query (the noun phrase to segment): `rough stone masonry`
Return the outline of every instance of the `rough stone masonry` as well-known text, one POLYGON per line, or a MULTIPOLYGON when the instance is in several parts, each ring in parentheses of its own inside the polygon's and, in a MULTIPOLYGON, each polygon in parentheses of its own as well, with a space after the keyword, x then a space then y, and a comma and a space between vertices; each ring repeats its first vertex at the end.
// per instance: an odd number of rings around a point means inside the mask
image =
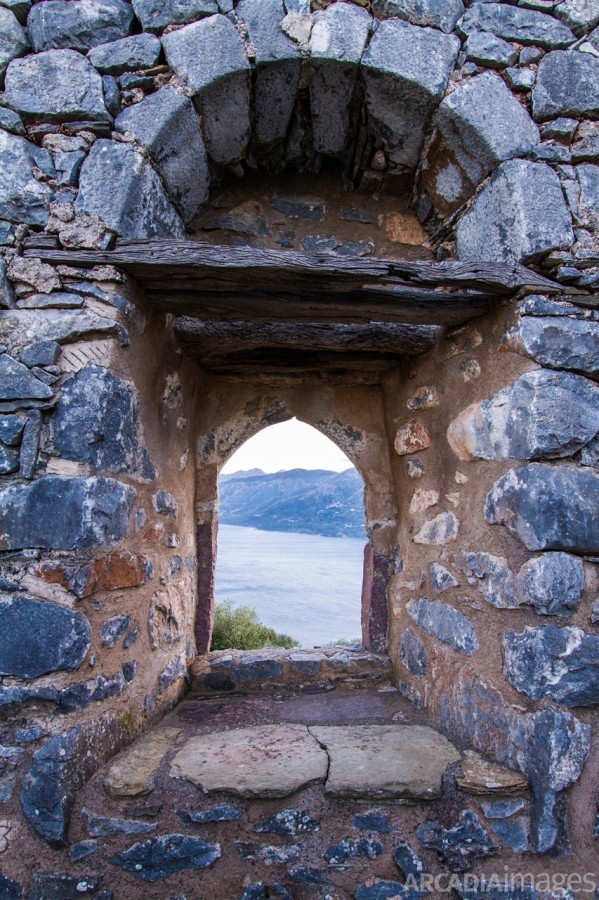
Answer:
MULTIPOLYGON (((92 866, 94 850, 120 838, 81 834, 74 801, 101 767, 175 705, 185 692, 192 661, 209 648, 218 516, 217 473, 233 451, 261 428, 297 415, 333 439, 355 463, 365 482, 364 637, 391 660, 393 684, 416 711, 463 750, 461 778, 468 782, 468 759, 501 768, 500 796, 481 795, 480 806, 457 815, 419 805, 388 862, 401 874, 374 882, 379 852, 372 837, 331 849, 326 868, 358 858, 372 877, 355 880, 356 897, 410 896, 402 882, 425 858, 428 868, 517 867, 520 853, 535 871, 579 872, 597 853, 597 741, 599 501, 597 375, 599 371, 599 9, 593 0, 527 2, 260 0, 0 0, 0 897, 138 897, 134 871, 155 859, 165 896, 194 890, 181 871, 221 865, 219 845, 199 837, 193 824, 154 819, 157 834, 114 846, 114 865, 92 866), (203 363, 184 320, 150 308, 136 279, 112 265, 48 264, 48 249, 110 251, 119 240, 199 240, 314 253, 318 259, 367 257, 522 264, 553 279, 552 295, 524 290, 473 321, 411 333, 419 350, 356 352, 351 369, 331 365, 332 348, 315 349, 311 367, 291 367, 297 348, 286 346, 276 365, 251 377, 203 363), (526 793, 514 799, 510 778, 526 793)), ((327 889, 314 865, 291 857, 262 888, 239 882, 239 897, 294 896, 327 889)), ((267 658, 234 663, 266 686, 291 669, 267 658)), ((324 684, 330 663, 303 677, 324 684)), ((123 818, 125 810, 112 805, 103 818, 123 818)))

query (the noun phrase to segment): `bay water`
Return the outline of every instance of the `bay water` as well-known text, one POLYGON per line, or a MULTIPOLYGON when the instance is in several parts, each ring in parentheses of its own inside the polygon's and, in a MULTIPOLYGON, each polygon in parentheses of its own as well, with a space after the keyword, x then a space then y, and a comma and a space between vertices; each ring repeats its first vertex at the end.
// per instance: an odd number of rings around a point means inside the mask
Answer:
POLYGON ((251 528, 219 524, 215 595, 217 603, 231 599, 235 607, 246 605, 255 608, 262 623, 295 638, 304 647, 320 646, 342 640, 361 640, 361 593, 364 540, 356 538, 341 538, 283 532, 264 531, 251 528))

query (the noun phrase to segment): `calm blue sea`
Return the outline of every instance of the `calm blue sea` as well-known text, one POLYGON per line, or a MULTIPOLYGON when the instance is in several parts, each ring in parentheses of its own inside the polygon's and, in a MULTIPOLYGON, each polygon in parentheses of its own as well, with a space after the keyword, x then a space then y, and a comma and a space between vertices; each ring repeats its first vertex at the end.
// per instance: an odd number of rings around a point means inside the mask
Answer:
POLYGON ((334 642, 341 639, 361 639, 360 607, 364 541, 356 538, 338 538, 289 533, 261 531, 255 529, 221 524, 219 528, 216 579, 216 603, 230 598, 235 606, 250 605, 256 609, 263 623, 293 637, 306 647, 334 642))

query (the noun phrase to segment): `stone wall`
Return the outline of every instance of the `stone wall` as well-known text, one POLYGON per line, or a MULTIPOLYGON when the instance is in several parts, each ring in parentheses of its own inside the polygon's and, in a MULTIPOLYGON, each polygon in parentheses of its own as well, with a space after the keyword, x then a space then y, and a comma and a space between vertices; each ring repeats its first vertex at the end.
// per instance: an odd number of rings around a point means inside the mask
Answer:
POLYGON ((566 788, 576 808, 569 840, 589 844, 598 776, 589 757, 591 714, 598 701, 597 650, 597 387, 599 328, 592 292, 599 281, 597 200, 599 191, 599 16, 592 2, 474 4, 375 0, 369 5, 244 0, 189 3, 0 0, 0 333, 0 746, 0 801, 17 819, 17 795, 35 833, 54 844, 65 843, 70 796, 98 764, 179 698, 196 645, 207 649, 216 530, 218 469, 241 442, 263 426, 296 415, 323 430, 355 461, 365 481, 372 589, 390 608, 389 622, 373 619, 378 641, 385 632, 400 689, 459 741, 525 774, 533 786, 531 848, 542 853, 566 847, 566 788), (114 269, 52 267, 24 254, 26 246, 111 248, 117 238, 196 237, 210 231, 321 253, 348 253, 348 234, 330 235, 323 200, 271 192, 269 202, 285 227, 261 226, 261 213, 219 206, 220 225, 205 202, 231 175, 285 178, 293 195, 293 175, 322 176, 323 191, 331 191, 330 160, 345 186, 353 253, 421 253, 428 257, 521 262, 542 268, 571 292, 564 298, 526 297, 454 333, 439 332, 436 349, 377 381, 242 384, 203 374, 178 346, 170 317, 148 313, 135 286, 114 269), (384 220, 362 215, 352 191, 381 206, 384 220), (385 200, 409 190, 412 213, 395 214, 385 200))

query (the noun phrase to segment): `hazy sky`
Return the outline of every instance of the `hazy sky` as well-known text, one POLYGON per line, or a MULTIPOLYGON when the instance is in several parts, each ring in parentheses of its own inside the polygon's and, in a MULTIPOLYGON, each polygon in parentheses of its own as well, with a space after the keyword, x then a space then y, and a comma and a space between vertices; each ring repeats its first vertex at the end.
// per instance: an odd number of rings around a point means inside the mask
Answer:
POLYGON ((231 457, 221 471, 225 474, 254 468, 258 468, 268 473, 297 468, 342 471, 350 467, 352 463, 332 441, 310 426, 295 419, 283 423, 267 427, 250 439, 231 457))

